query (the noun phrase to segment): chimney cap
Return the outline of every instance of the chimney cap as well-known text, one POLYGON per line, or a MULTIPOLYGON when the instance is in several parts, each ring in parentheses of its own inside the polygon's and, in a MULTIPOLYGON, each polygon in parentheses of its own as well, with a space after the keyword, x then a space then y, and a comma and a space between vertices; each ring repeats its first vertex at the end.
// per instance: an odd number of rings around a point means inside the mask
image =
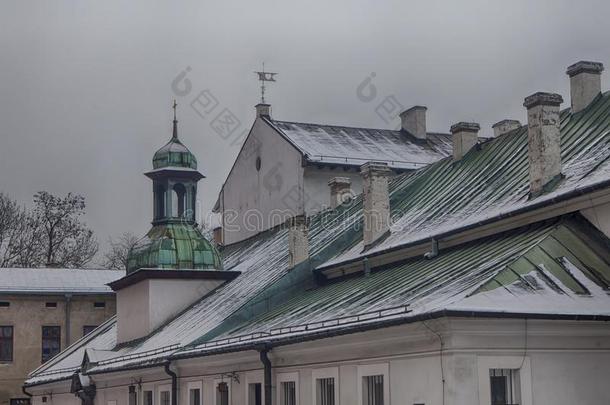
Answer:
POLYGON ((458 122, 450 127, 450 131, 453 135, 454 134, 458 132, 477 132, 480 130, 480 126, 478 123, 472 122, 458 122))
POLYGON ((391 170, 386 162, 369 161, 362 165, 360 168, 361 173, 366 174, 375 174, 388 175, 391 171, 391 170))
POLYGON ((509 124, 512 125, 521 126, 521 125, 520 121, 511 119, 504 119, 492 125, 492 129, 497 127, 509 124))
POLYGON ((351 185, 351 181, 350 178, 346 177, 334 177, 329 180, 328 183, 329 186, 338 185, 351 185))
POLYGON ((539 105, 558 106, 564 101, 561 95, 553 93, 537 92, 525 98, 524 101, 523 106, 529 109, 530 108, 539 105))
POLYGON ((571 77, 581 73, 585 73, 600 74, 604 69, 603 63, 599 62, 589 61, 580 61, 571 65, 567 68, 566 73, 571 77))
POLYGON ((420 105, 415 105, 403 111, 399 114, 400 117, 413 111, 421 110, 426 111, 428 107, 420 105))

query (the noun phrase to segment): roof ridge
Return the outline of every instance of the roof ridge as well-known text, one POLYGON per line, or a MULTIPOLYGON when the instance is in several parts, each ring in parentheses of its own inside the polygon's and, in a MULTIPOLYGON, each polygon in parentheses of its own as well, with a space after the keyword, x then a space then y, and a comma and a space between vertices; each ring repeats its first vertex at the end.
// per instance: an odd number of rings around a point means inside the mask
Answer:
MULTIPOLYGON (((377 131, 381 131, 399 133, 404 131, 401 129, 388 129, 368 127, 362 127, 346 125, 328 124, 314 123, 308 122, 292 121, 271 119, 269 121, 272 123, 280 123, 302 125, 309 125, 313 126, 326 127, 343 128, 364 130, 377 131)), ((431 132, 427 132, 427 135, 444 135, 448 136, 452 134, 435 131, 431 132)))

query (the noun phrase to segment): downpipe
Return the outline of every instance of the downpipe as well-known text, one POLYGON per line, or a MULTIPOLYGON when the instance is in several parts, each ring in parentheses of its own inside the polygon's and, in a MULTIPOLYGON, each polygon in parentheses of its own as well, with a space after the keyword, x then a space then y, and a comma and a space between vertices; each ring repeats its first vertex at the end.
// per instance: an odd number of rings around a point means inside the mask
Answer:
POLYGON ((266 348, 259 351, 260 359, 263 364, 264 368, 264 394, 265 402, 264 400, 265 405, 272 405, 272 365, 270 360, 268 356, 270 349, 266 348))
POLYGON ((167 362, 164 366, 164 370, 166 374, 168 374, 171 378, 171 404, 174 405, 178 405, 177 384, 177 374, 173 371, 171 370, 170 365, 171 367, 171 362, 167 362))

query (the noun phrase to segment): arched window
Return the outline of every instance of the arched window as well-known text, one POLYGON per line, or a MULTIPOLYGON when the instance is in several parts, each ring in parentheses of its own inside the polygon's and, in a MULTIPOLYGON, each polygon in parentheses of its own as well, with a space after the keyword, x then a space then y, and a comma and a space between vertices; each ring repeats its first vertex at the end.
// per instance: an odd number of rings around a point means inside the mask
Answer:
POLYGON ((154 218, 159 219, 165 217, 165 188, 162 184, 155 187, 154 196, 154 218))
POLYGON ((178 183, 173 186, 172 199, 172 217, 177 217, 175 218, 183 217, 185 209, 186 190, 183 184, 178 183))

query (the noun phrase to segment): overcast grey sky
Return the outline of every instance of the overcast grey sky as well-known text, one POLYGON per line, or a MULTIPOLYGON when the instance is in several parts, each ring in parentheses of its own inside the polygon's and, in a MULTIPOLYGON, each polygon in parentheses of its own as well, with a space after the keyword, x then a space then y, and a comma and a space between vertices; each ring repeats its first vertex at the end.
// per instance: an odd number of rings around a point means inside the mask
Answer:
MULTIPOLYGON (((558 91, 569 103, 567 65, 581 59, 601 61, 610 69, 610 2, 604 1, 317 1, 113 1, 43 1, 9 0, 0 4, 0 190, 29 205, 34 192, 44 189, 59 195, 70 191, 85 195, 88 204, 86 220, 102 241, 127 230, 142 236, 149 228, 152 201, 150 181, 141 174, 151 168, 152 153, 170 138, 171 124, 172 81, 188 66, 192 90, 188 96, 177 97, 181 139, 198 158, 200 170, 208 177, 201 182, 199 191, 204 210, 209 211, 240 147, 217 136, 209 126, 212 116, 203 119, 188 105, 200 91, 207 89, 242 122, 240 131, 250 127, 260 92, 254 73, 265 60, 267 68, 280 74, 267 92, 276 119, 372 127, 390 127, 374 111, 384 97, 394 95, 405 108, 417 104, 428 105, 429 129, 446 132, 451 124, 461 120, 480 121, 483 134, 491 134, 491 124, 507 117, 526 121, 522 98, 536 91, 558 91), (377 98, 365 103, 355 95, 358 85, 373 72, 377 98)), ((606 73, 603 89, 610 84, 606 73)))

